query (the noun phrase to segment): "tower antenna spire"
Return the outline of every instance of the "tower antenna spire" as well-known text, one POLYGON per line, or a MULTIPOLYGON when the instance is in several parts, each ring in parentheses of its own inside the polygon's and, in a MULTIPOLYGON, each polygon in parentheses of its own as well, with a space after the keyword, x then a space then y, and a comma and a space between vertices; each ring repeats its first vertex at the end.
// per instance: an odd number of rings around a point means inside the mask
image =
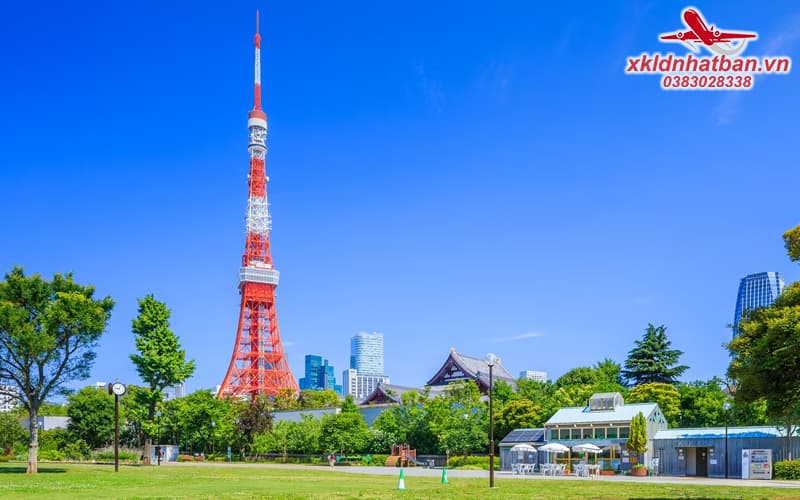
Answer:
POLYGON ((256 9, 256 31, 254 39, 255 49, 254 80, 254 110, 261 110, 261 78, 260 55, 260 42, 261 40, 259 28, 259 11, 256 9))

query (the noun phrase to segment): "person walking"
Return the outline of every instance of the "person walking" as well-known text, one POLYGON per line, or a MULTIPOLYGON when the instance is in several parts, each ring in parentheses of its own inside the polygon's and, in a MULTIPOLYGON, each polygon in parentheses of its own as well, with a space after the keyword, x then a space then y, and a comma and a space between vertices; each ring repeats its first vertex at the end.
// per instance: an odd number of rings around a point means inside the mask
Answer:
POLYGON ((330 453, 328 457, 329 463, 331 467, 334 467, 336 461, 336 457, 334 453, 330 453))

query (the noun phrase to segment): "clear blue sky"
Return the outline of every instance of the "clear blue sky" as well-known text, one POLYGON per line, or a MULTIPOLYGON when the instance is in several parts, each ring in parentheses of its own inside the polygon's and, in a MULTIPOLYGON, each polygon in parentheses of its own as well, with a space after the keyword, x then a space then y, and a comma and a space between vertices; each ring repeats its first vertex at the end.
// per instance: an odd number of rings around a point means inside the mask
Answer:
MULTIPOLYGON (((800 277, 800 267, 789 262, 779 235, 800 222, 796 192, 800 177, 797 161, 798 73, 757 77, 754 90, 743 92, 664 92, 656 76, 624 76, 626 58, 647 51, 686 51, 659 43, 657 34, 681 28, 681 3, 404 2, 400 3, 142 2, 11 2, 0 19, 0 262, 3 272, 16 264, 45 275, 69 270, 118 301, 90 380, 139 382, 128 356, 134 348, 130 327, 138 298, 150 292, 173 309, 172 325, 198 369, 187 389, 210 388, 221 382, 232 352, 238 311, 237 273, 243 249, 248 165, 246 115, 251 106, 254 10, 262 11, 264 105, 270 120, 268 167, 273 223, 273 259, 282 276, 277 301, 281 332, 294 374, 301 378, 305 353, 329 357, 339 377, 348 362, 350 337, 359 330, 384 332, 387 373, 395 384, 423 385, 453 348, 476 357, 494 351, 513 374, 525 369, 546 370, 554 379, 570 368, 610 357, 621 363, 649 322, 666 325, 674 347, 683 350, 688 380, 724 374, 738 281, 752 272, 780 271, 789 283, 800 277)), ((709 21, 727 29, 758 31, 747 53, 800 57, 800 6, 794 2, 696 2, 709 21)))

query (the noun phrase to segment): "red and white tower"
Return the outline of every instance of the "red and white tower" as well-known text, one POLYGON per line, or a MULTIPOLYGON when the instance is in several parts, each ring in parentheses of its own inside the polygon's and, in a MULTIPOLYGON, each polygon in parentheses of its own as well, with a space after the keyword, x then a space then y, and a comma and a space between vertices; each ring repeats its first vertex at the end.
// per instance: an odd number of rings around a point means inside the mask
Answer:
POLYGON ((298 383, 289 368, 280 338, 275 305, 275 290, 279 281, 279 273, 273 266, 270 250, 270 236, 271 222, 267 197, 266 152, 267 118, 261 106, 260 61, 260 40, 257 11, 256 16, 254 106, 248 115, 250 166, 246 240, 245 248, 239 275, 239 288, 241 296, 240 312, 234 349, 229 367, 218 393, 218 397, 235 396, 276 395, 283 390, 298 391, 298 383))

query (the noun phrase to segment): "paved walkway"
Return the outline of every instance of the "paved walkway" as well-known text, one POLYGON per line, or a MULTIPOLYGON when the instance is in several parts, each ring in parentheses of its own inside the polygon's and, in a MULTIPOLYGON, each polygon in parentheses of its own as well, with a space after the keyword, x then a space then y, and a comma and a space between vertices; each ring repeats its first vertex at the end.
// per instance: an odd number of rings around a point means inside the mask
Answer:
MULTIPOLYGON (((515 475, 505 471, 497 471, 495 477, 497 481, 508 480, 557 481, 561 480, 582 481, 596 481, 677 484, 689 484, 715 486, 800 488, 800 481, 756 480, 686 477, 676 476, 638 477, 620 475, 608 476, 598 476, 594 478, 577 477, 570 475, 557 477, 536 475, 515 475)), ((206 465, 205 466, 254 468, 271 468, 312 470, 324 473, 330 472, 371 475, 399 475, 399 468, 375 466, 336 467, 307 465, 284 464, 199 462, 169 462, 161 465, 173 467, 206 465)), ((485 478, 488 482, 489 476, 488 471, 480 470, 469 470, 447 469, 448 478, 485 478)), ((441 477, 442 469, 411 468, 404 468, 405 477, 441 477)))

